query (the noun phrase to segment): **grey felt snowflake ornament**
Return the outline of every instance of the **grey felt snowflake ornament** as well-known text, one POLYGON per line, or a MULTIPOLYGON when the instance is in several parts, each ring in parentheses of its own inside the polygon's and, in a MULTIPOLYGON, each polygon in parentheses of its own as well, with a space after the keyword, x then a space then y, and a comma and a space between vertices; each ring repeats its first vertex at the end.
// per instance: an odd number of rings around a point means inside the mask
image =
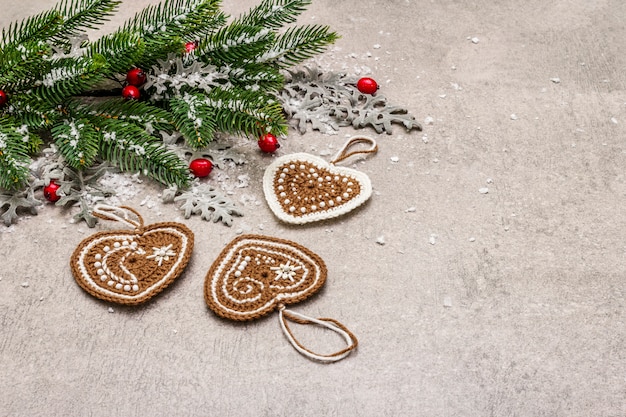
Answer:
POLYGON ((305 133, 310 125, 312 129, 325 133, 332 134, 337 132, 341 126, 351 126, 358 129, 371 127, 378 133, 392 134, 394 124, 403 125, 408 131, 423 129, 412 114, 405 108, 389 104, 387 98, 379 93, 372 95, 360 93, 355 86, 357 81, 356 77, 334 72, 328 72, 324 73, 314 68, 305 67, 294 71, 288 71, 286 78, 286 83, 280 94, 281 103, 286 114, 291 122, 301 133, 305 133))
POLYGON ((235 206, 231 200, 226 197, 216 188, 208 184, 193 185, 189 190, 179 194, 176 190, 171 188, 164 192, 162 197, 164 202, 182 202, 180 209, 184 212, 185 218, 189 218, 193 215, 200 215, 202 219, 215 222, 220 221, 226 225, 231 226, 233 222, 233 216, 241 216, 243 215, 235 206))

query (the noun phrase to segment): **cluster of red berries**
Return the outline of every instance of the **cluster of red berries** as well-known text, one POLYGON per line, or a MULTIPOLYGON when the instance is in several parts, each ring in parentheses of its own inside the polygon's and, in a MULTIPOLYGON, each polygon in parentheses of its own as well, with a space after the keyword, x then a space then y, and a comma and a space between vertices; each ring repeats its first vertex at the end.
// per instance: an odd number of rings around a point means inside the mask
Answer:
POLYGON ((136 100, 140 98, 141 94, 139 88, 141 86, 146 82, 147 76, 144 71, 140 68, 134 68, 127 72, 126 80, 127 84, 122 90, 122 97, 126 99, 132 99, 136 100))

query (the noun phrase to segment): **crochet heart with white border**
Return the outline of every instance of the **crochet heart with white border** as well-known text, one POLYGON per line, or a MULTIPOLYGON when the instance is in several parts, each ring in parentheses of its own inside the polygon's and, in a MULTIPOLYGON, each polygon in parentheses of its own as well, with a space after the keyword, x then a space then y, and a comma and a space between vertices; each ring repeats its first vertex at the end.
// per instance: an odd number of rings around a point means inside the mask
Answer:
POLYGON ((265 196, 271 210, 280 220, 290 223, 300 224, 333 218, 352 211, 369 199, 372 193, 372 187, 369 177, 363 173, 354 169, 332 165, 323 159, 306 153, 296 153, 277 158, 265 171, 263 182, 265 196))

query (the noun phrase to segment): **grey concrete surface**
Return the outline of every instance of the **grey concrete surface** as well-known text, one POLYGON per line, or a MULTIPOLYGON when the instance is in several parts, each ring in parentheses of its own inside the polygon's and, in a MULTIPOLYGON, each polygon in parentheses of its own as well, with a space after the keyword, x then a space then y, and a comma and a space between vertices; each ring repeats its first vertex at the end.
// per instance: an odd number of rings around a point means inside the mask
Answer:
MULTIPOLYGON (((86 295, 74 282, 68 264, 72 250, 94 230, 68 223, 70 214, 47 204, 36 216, 0 230, 0 416, 593 416, 618 417, 626 415, 625 287, 626 233, 626 83, 626 3, 619 0, 526 1, 315 0, 300 21, 329 24, 343 36, 333 48, 316 61, 324 67, 354 71, 369 67, 390 101, 406 106, 420 119, 433 118, 421 132, 377 136, 380 152, 355 165, 371 177, 376 192, 366 206, 338 220, 304 227, 288 227, 276 220, 262 199, 261 176, 271 158, 258 154, 255 143, 239 146, 249 162, 231 175, 249 174, 250 185, 238 193, 261 203, 240 204, 245 215, 231 227, 182 218, 171 206, 139 207, 147 195, 156 199, 159 187, 145 182, 127 203, 139 208, 148 223, 176 219, 185 222, 197 234, 194 255, 186 272, 172 288, 143 308, 111 307, 86 295), (344 322, 360 339, 359 351, 337 364, 321 365, 301 357, 284 339, 275 316, 242 325, 220 320, 206 308, 201 294, 205 274, 222 247, 242 230, 287 238, 305 245, 326 259, 330 277, 322 292, 293 309, 312 316, 329 316, 344 322)), ((337 149, 353 131, 346 128, 335 136, 290 133, 280 153, 337 149)), ((1 24, 49 7, 52 1, 3 1, 1 24)), ((297 332, 310 343, 335 344, 332 335, 300 327, 297 332)), ((112 28, 148 2, 125 0, 112 28)), ((225 0, 224 9, 236 14, 255 4, 255 0, 225 0)))

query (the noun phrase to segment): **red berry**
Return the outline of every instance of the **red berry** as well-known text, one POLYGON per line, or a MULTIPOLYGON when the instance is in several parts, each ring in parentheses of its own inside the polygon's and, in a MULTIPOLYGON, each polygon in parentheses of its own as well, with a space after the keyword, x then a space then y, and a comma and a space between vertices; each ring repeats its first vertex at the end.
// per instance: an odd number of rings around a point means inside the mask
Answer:
POLYGON ((145 73, 142 69, 138 68, 134 68, 127 72, 126 80, 130 85, 138 87, 142 85, 146 82, 147 78, 147 77, 145 73))
POLYGON ((187 53, 192 53, 198 46, 198 41, 190 41, 185 44, 185 48, 187 53))
POLYGON ((4 106, 7 103, 8 99, 6 93, 2 90, 0 90, 0 107, 4 106))
POLYGON ((128 85, 122 89, 122 97, 126 99, 132 99, 136 100, 140 98, 140 92, 138 88, 136 86, 132 85, 128 85))
POLYGON ((213 164, 209 159, 199 158, 192 161, 189 166, 190 170, 195 177, 202 178, 208 176, 211 172, 213 168, 213 164))
POLYGON ((55 202, 59 200, 61 198, 58 194, 57 196, 57 190, 61 187, 53 180, 52 179, 48 185, 44 187, 43 192, 44 192, 44 196, 47 200, 51 202, 55 202))
POLYGON ((268 153, 272 153, 276 151, 280 146, 280 145, 275 135, 271 134, 272 133, 267 133, 258 140, 258 145, 260 149, 264 152, 268 153))
POLYGON ((359 79, 357 83, 357 88, 361 93, 366 94, 373 94, 377 91, 379 87, 377 83, 374 79, 368 77, 364 77, 364 78, 359 79))

